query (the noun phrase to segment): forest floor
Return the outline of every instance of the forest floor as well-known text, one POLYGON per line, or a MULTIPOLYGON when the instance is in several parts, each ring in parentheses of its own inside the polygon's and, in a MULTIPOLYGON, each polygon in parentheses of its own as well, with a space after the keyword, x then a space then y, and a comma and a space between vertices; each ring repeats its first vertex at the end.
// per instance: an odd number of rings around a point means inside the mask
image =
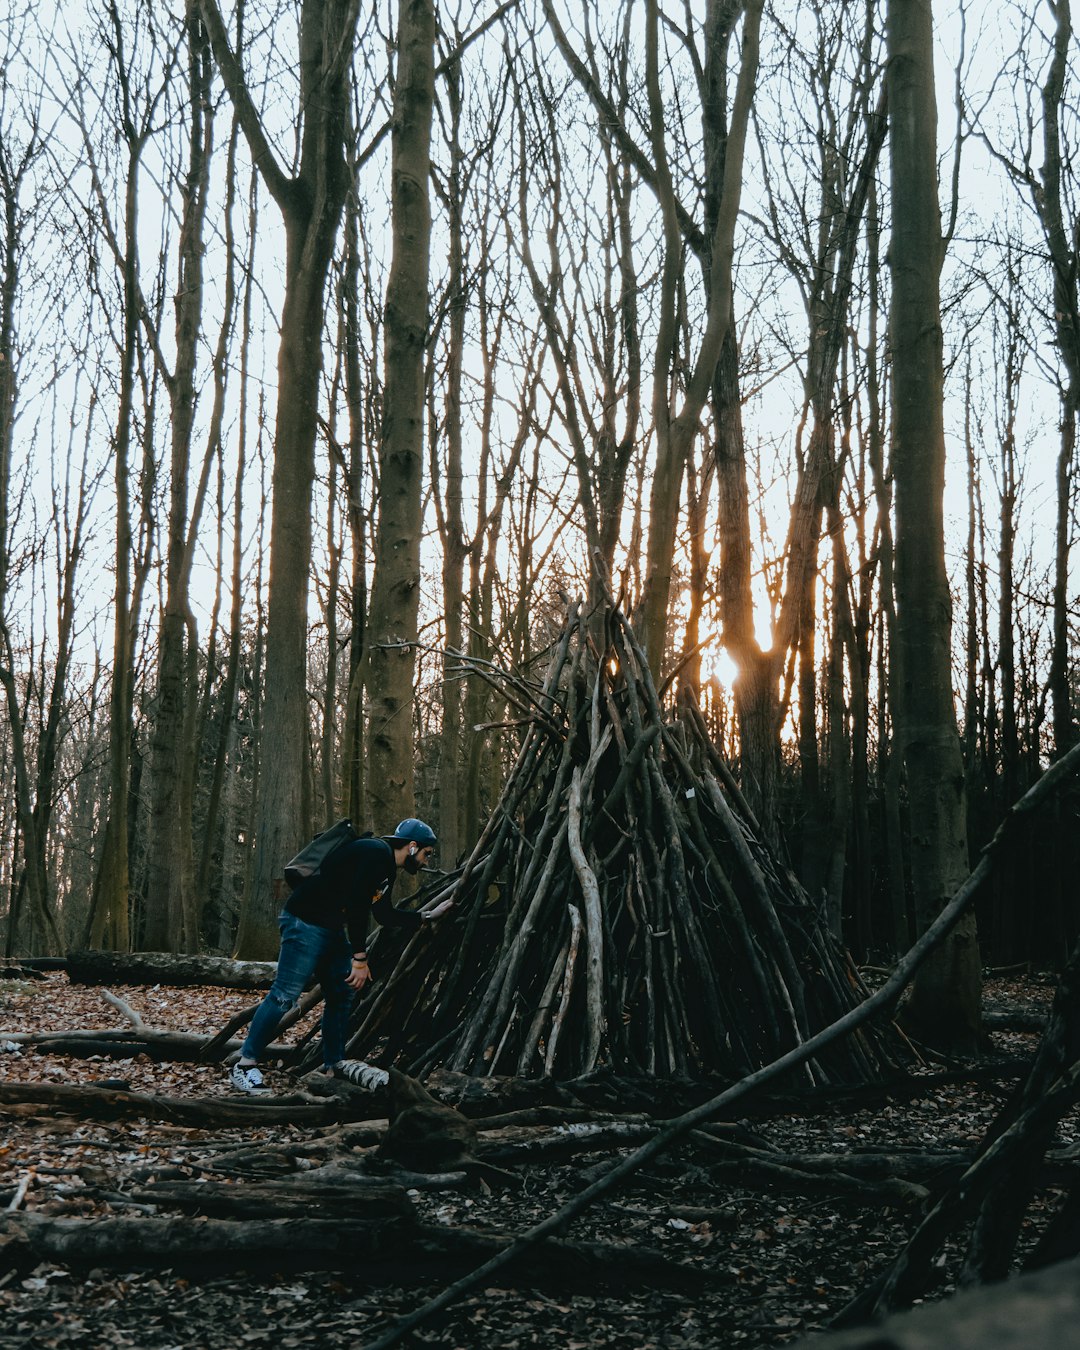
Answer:
MULTIPOLYGON (((691 1141, 654 1160, 576 1220, 567 1238, 657 1253, 658 1278, 613 1269, 609 1276, 552 1277, 530 1262, 462 1297, 405 1344, 507 1350, 562 1344, 567 1349, 645 1350, 649 1347, 774 1347, 822 1329, 904 1241, 920 1209, 823 1186, 818 1194, 734 1176, 691 1141), (691 1271, 691 1288, 664 1274, 673 1260, 691 1271)), ((470 1267, 422 1261, 393 1274, 350 1268, 347 1253, 332 1271, 144 1269, 5 1262, 0 1238, 0 1348, 131 1346, 151 1350, 347 1344, 361 1350, 396 1318, 415 1309, 470 1267)), ((0 1107, 0 1210, 82 1218, 154 1213, 131 1194, 157 1177, 206 1179, 214 1150, 264 1149, 268 1158, 284 1156, 322 1129, 295 1125, 196 1128, 146 1119, 91 1120, 26 1103, 0 1107)), ((941 1065, 925 1065, 926 1090, 887 1092, 798 1112, 778 1108, 741 1117, 748 1136, 785 1155, 830 1154, 842 1158, 870 1151, 936 1150, 969 1153, 1014 1087, 1017 1074, 943 1073, 941 1065)), ((409 1191, 424 1223, 516 1235, 558 1209, 614 1155, 608 1150, 518 1167, 518 1186, 409 1191)), ((128 1084, 133 1092, 199 1099, 233 1096, 220 1066, 133 1059, 75 1058, 8 1046, 0 1054, 0 1084, 128 1084)), ((71 985, 62 973, 41 980, 0 982, 0 1047, 6 1033, 128 1026, 97 988, 71 985)), ((112 989, 153 1027, 210 1034, 257 996, 237 991, 130 986, 112 989)), ((987 978, 987 1011, 1037 1013, 1048 1009, 1054 982, 1045 976, 987 978)), ((1018 1062, 1034 1051, 1037 1032, 994 1030, 993 1057, 1018 1062)), ((1080 1141, 1080 1125, 1074 1112, 1062 1124, 1059 1143, 1080 1141)), ((280 1070, 267 1078, 274 1090, 288 1093, 295 1084, 280 1070)), ((949 1290, 950 1269, 946 1259, 935 1295, 949 1290)))

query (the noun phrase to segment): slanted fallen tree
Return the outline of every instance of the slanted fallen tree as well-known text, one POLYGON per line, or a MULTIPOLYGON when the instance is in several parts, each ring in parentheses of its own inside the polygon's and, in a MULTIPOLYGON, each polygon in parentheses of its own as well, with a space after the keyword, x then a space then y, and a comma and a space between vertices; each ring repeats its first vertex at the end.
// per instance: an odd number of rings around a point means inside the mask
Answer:
MULTIPOLYGON (((603 1068, 616 1073, 664 1076, 718 1074, 730 1080, 772 1061, 857 1005, 866 994, 853 967, 795 877, 766 849, 755 821, 693 703, 684 699, 675 718, 666 714, 630 625, 615 605, 606 614, 604 651, 598 650, 578 604, 571 609, 542 690, 512 679, 506 695, 526 717, 527 729, 497 805, 465 865, 424 901, 455 900, 455 919, 419 933, 402 951, 394 931, 381 931, 370 945, 380 986, 361 1006, 349 1053, 424 1076, 437 1066, 470 1074, 573 1078, 603 1068)), ((807 1061, 802 1072, 806 1084, 865 1081, 896 1065, 901 1044, 887 1027, 866 1029, 807 1061)))

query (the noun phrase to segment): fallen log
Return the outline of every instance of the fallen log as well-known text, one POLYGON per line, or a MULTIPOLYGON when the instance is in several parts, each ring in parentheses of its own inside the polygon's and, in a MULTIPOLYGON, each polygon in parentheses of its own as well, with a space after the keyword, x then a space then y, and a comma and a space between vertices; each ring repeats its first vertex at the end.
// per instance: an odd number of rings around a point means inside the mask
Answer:
MULTIPOLYGON (((130 1028, 25 1032, 0 1032, 0 1038, 11 1046, 30 1047, 53 1054, 80 1057, 104 1056, 125 1059, 144 1054, 157 1062, 219 1062, 232 1050, 239 1049, 241 1042, 230 1038, 232 1030, 243 1026, 253 1014, 254 1008, 246 1009, 212 1036, 158 1029, 148 1025, 137 1011, 123 999, 104 989, 102 997, 130 1023, 130 1028)), ((321 999, 321 992, 317 989, 306 994, 280 1022, 277 1031, 278 1036, 321 999)), ((267 1049, 267 1057, 289 1059, 293 1048, 276 1042, 267 1049)))
MULTIPOLYGON (((418 1223, 404 1215, 349 1220, 273 1218, 263 1220, 177 1217, 58 1218, 32 1213, 0 1213, 0 1268, 16 1269, 43 1262, 68 1266, 151 1269, 163 1266, 183 1271, 255 1269, 288 1272, 335 1269, 374 1280, 430 1278, 432 1264, 455 1267, 509 1251, 513 1239, 472 1229, 418 1223)), ((607 1280, 624 1289, 628 1280, 648 1287, 696 1292, 716 1281, 716 1274, 669 1258, 656 1251, 604 1243, 549 1240, 535 1246, 528 1259, 503 1269, 530 1287, 550 1279, 579 1286, 607 1280)))
MULTIPOLYGON (((493 1116, 509 1116, 513 1112, 533 1111, 564 1112, 567 1123, 581 1112, 600 1113, 605 1117, 670 1119, 716 1097, 729 1083, 708 1075, 697 1080, 604 1074, 562 1082, 516 1078, 478 1078, 436 1069, 425 1081, 427 1090, 483 1124, 493 1116)), ((808 1088, 795 1091, 763 1091, 738 1108, 742 1118, 763 1119, 788 1115, 809 1116, 873 1108, 883 1103, 920 1101, 942 1088, 961 1084, 1000 1085, 1004 1097, 1030 1069, 1030 1059, 1007 1058, 925 1075, 897 1074, 871 1084, 808 1088)))
POLYGON ((511 1129, 484 1133, 477 1142, 477 1157, 492 1164, 505 1167, 517 1164, 553 1163, 580 1154, 632 1147, 656 1133, 656 1125, 607 1122, 557 1126, 544 1132, 532 1131, 527 1132, 511 1129))
POLYGON ((345 1223, 319 1220, 270 1219, 263 1222, 233 1222, 223 1219, 172 1217, 53 1218, 32 1212, 0 1215, 0 1261, 7 1269, 30 1261, 137 1269, 167 1265, 190 1269, 254 1266, 272 1262, 274 1269, 340 1268, 342 1264, 361 1263, 409 1239, 416 1229, 413 1220, 396 1215, 366 1222, 345 1223))
POLYGON ((416 1217, 414 1208, 404 1186, 365 1176, 356 1171, 327 1167, 276 1180, 235 1183, 203 1181, 159 1181, 131 1190, 130 1199, 138 1203, 195 1215, 236 1220, 252 1219, 259 1221, 284 1218, 356 1219, 361 1213, 364 1221, 402 1215, 416 1217))
POLYGON ((364 1119, 367 1108, 359 1093, 351 1100, 332 1098, 316 1100, 305 1094, 263 1097, 177 1098, 81 1085, 14 1082, 0 1082, 0 1113, 26 1114, 40 1109, 77 1115, 85 1119, 110 1120, 140 1118, 203 1128, 289 1124, 312 1126, 364 1119))
POLYGON ((37 968, 26 963, 8 961, 0 962, 0 980, 19 980, 42 981, 47 976, 37 968))
POLYGON ((108 984, 158 984, 175 987, 210 986, 249 990, 270 988, 276 973, 276 962, 239 961, 221 957, 163 952, 139 952, 131 953, 91 950, 73 950, 66 955, 65 964, 69 979, 74 983, 91 985, 108 984))
MULTIPOLYGON (((886 1155, 880 1155, 860 1175, 857 1163, 849 1170, 849 1155, 795 1155, 772 1153, 721 1139, 703 1129, 690 1132, 689 1140, 711 1154, 710 1171, 745 1189, 845 1196, 861 1203, 910 1207, 926 1200, 931 1192, 925 1184, 908 1176, 888 1174, 886 1155)), ((656 1125, 609 1122, 557 1127, 545 1132, 518 1130, 485 1131, 478 1140, 477 1157, 501 1167, 561 1161, 577 1155, 632 1147, 656 1135, 656 1125)), ((950 1164, 949 1179, 961 1173, 968 1158, 950 1153, 947 1164, 936 1154, 933 1169, 938 1172, 950 1164)))
POLYGON ((1048 1023, 1048 1013, 1028 1009, 1014 1008, 1009 1010, 984 1011, 982 1015, 983 1027, 988 1030, 1026 1033, 1030 1032, 1041 1033, 1045 1031, 1048 1023))
MULTIPOLYGON (((902 1177, 862 1178, 844 1170, 844 1158, 837 1159, 831 1167, 809 1169, 800 1165, 798 1157, 774 1158, 756 1151, 742 1149, 724 1144, 723 1155, 710 1164, 710 1172, 727 1176, 740 1187, 772 1193, 777 1191, 807 1195, 822 1194, 837 1195, 869 1205, 886 1205, 908 1208, 924 1203, 930 1193, 927 1187, 902 1177)), ((707 1140, 706 1148, 716 1144, 704 1131, 694 1130, 689 1137, 696 1142, 707 1140)))
MULTIPOLYGON (((3 1033, 3 1038, 21 1047, 47 1054, 77 1058, 104 1057, 114 1059, 128 1059, 143 1055, 157 1062, 199 1062, 206 1038, 195 1034, 149 1031, 136 1037, 128 1030, 102 1029, 95 1031, 82 1031, 35 1033, 3 1033)), ((232 1048, 238 1048, 239 1041, 233 1043, 232 1048)))

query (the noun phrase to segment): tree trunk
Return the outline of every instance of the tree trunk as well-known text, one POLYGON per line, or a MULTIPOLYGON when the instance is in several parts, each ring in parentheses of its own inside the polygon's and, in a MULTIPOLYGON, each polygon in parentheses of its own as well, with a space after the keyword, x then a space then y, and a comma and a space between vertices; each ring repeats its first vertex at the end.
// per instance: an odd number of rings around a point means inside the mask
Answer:
POLYGON ((365 818, 363 759, 364 728, 362 710, 362 697, 367 607, 368 517, 363 496, 367 449, 365 412, 373 400, 373 393, 364 385, 375 386, 375 379, 365 382, 363 375, 360 332, 361 252, 360 226, 359 173, 350 118, 350 148, 348 152, 351 184, 345 205, 341 295, 344 360, 344 385, 349 424, 349 438, 347 468, 348 512, 352 561, 350 600, 349 685, 341 737, 342 797, 344 815, 357 822, 365 818))
MULTIPOLYGON (((762 650, 755 632, 748 486, 738 367, 738 349, 732 313, 721 347, 711 390, 718 495, 720 570, 720 608, 724 646, 739 670, 732 690, 739 733, 740 771, 743 790, 766 835, 775 843, 776 802, 779 779, 779 725, 778 670, 770 653, 762 650)), ((710 237, 720 209, 728 145, 727 85, 728 77, 728 48, 740 6, 728 0, 710 0, 706 15, 703 114, 706 188, 706 237, 710 237)), ((709 286, 725 284, 713 274, 711 258, 705 266, 709 286)))
POLYGON ((445 858, 457 859, 465 843, 462 827, 463 686, 453 669, 453 655, 463 651, 465 594, 464 585, 465 564, 469 553, 463 518, 462 400, 467 296, 464 277, 463 192, 461 126, 463 88, 461 62, 453 62, 446 71, 450 164, 444 197, 449 235, 449 273, 446 289, 447 324, 444 453, 435 444, 435 417, 429 447, 433 485, 440 481, 439 465, 442 461, 444 490, 441 500, 436 496, 443 551, 443 705, 439 753, 439 836, 445 858))
POLYGON ((137 251, 137 178, 142 142, 134 138, 129 142, 125 208, 125 251, 123 261, 124 310, 119 399, 114 444, 115 524, 113 650, 109 729, 107 819, 95 878, 88 929, 88 945, 124 950, 130 946, 128 801, 132 710, 132 534, 129 503, 131 434, 134 409, 135 371, 138 322, 137 251))
POLYGON ((302 116, 298 173, 290 179, 279 166, 256 111, 215 0, 199 0, 214 54, 257 165, 283 216, 285 231, 285 292, 281 318, 273 480, 263 735, 273 735, 273 771, 258 776, 254 866, 237 939, 238 953, 253 958, 274 956, 278 945, 275 921, 283 897, 282 868, 298 843, 312 831, 304 815, 305 749, 308 743, 307 682, 308 598, 312 543, 312 499, 326 281, 349 181, 344 151, 349 93, 348 72, 357 18, 357 0, 303 0, 300 17, 299 100, 302 116))
POLYGON ((93 985, 117 983, 130 984, 161 984, 172 987, 204 985, 247 990, 269 988, 276 972, 276 962, 244 962, 219 957, 144 951, 130 954, 104 950, 79 950, 66 953, 66 968, 69 979, 74 983, 93 985))
POLYGON ((190 110, 189 155, 183 198, 175 323, 176 359, 172 377, 167 379, 171 413, 171 445, 165 599, 160 632, 157 700, 152 739, 151 828, 155 844, 148 856, 146 910, 140 946, 194 951, 198 949, 191 805, 196 749, 193 741, 196 659, 196 643, 189 599, 189 532, 197 528, 201 497, 189 527, 188 490, 195 405, 195 370, 201 331, 203 238, 212 129, 209 53, 196 5, 190 0, 187 14, 190 110))
MULTIPOLYGON (((26 926, 29 935, 37 935, 37 946, 51 952, 59 949, 59 937, 48 901, 44 830, 47 822, 46 800, 51 808, 51 782, 38 777, 38 802, 33 802, 24 716, 16 674, 15 655, 8 620, 8 569, 11 551, 9 506, 18 370, 15 322, 22 252, 21 240, 25 227, 19 199, 24 178, 41 149, 33 134, 20 159, 6 150, 0 154, 0 211, 2 215, 0 294, 0 644, 0 680, 5 692, 14 772, 17 822, 22 838, 25 866, 16 884, 13 880, 12 902, 9 913, 8 943, 10 948, 17 932, 20 894, 30 903, 26 926)), ((61 660, 66 662, 68 642, 62 636, 55 679, 62 686, 61 660)), ((70 556, 65 571, 65 586, 71 586, 72 562, 70 556)), ((38 754, 42 763, 49 746, 46 740, 38 754)), ((56 683, 49 714, 56 710, 56 683)))
POLYGON ((677 273, 682 257, 681 234, 664 135, 664 116, 658 80, 658 16, 655 5, 650 5, 646 64, 649 83, 650 129, 655 166, 655 187, 663 215, 665 240, 664 273, 653 392, 653 411, 657 448, 650 503, 650 523, 642 603, 642 639, 655 680, 660 681, 666 644, 672 568, 682 480, 690 445, 698 435, 701 415, 712 390, 723 347, 732 335, 734 233, 741 195, 745 141, 757 80, 761 5, 755 0, 745 4, 742 37, 742 58, 730 120, 725 134, 722 169, 712 186, 718 193, 709 235, 708 306, 702 341, 677 414, 671 380, 675 349, 675 308, 677 273))
MULTIPOLYGON (((890 0, 888 15, 888 74, 893 208, 891 258, 893 288, 890 333, 892 357, 892 459, 896 496, 896 587, 901 736, 908 781, 912 875, 918 924, 925 931, 968 873, 964 774, 951 685, 951 600, 944 553, 943 502, 945 455, 943 419, 943 367, 939 283, 943 251, 937 190, 936 107, 933 76, 933 24, 930 0, 890 0)), ((981 974, 974 915, 967 916, 917 976, 905 1013, 906 1026, 921 1040, 944 1050, 972 1052, 979 1046, 981 974)))
POLYGON ((428 187, 433 100, 435 19, 432 0, 399 0, 398 61, 392 139, 392 204, 393 250, 385 304, 385 374, 382 431, 379 453, 380 483, 374 574, 370 601, 366 683, 368 695, 367 799, 369 816, 383 830, 414 811, 413 697, 420 586, 421 480, 428 301, 430 218, 428 187))
MULTIPOLYGON (((196 880, 196 893, 203 898, 207 895, 216 825, 222 806, 227 753, 232 739, 242 643, 244 479, 248 464, 247 423, 247 395, 251 341, 251 304, 254 271, 253 254, 255 231, 251 230, 242 308, 238 399, 239 411, 236 438, 236 466, 233 491, 232 544, 230 583, 231 604, 226 641, 225 670, 217 691, 218 708, 211 752, 212 768, 207 804, 207 820, 196 880)), ((234 118, 227 159, 227 203, 224 226, 228 259, 225 278, 226 312, 231 320, 235 302, 234 265, 235 261, 232 204, 234 199, 235 155, 238 126, 234 118)), ((223 396, 227 336, 231 325, 228 319, 222 327, 215 372, 215 404, 223 396)), ((227 876, 232 867, 227 841, 236 836, 222 827, 222 874, 227 876)), ((252 216, 254 212, 255 179, 252 184, 252 216)))

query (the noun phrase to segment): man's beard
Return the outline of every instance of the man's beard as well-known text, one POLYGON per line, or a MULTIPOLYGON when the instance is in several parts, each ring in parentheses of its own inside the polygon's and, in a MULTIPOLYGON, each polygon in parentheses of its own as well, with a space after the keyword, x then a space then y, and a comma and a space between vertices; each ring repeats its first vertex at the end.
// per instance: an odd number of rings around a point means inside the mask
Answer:
POLYGON ((415 855, 407 855, 403 863, 404 869, 411 875, 416 875, 421 869, 422 864, 419 858, 415 855))

